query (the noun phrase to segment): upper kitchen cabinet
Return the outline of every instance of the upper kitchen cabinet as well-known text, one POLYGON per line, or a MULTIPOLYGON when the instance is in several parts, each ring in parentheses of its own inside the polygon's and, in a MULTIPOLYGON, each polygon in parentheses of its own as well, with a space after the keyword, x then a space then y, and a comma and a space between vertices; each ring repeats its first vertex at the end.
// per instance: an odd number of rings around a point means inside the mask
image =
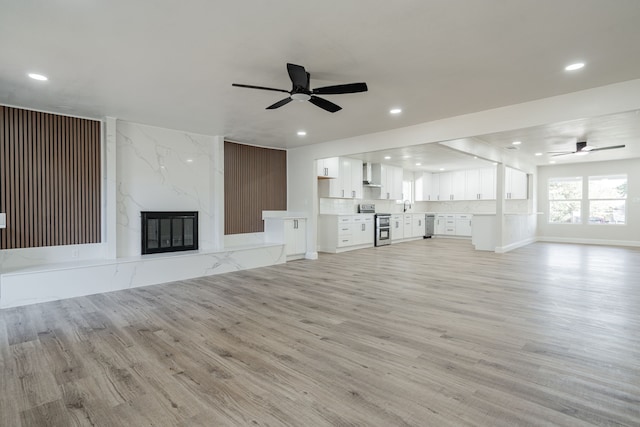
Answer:
POLYGON ((339 172, 339 166, 340 162, 338 157, 331 157, 333 158, 317 159, 317 174, 318 178, 338 178, 339 172))
POLYGON ((507 167, 505 169, 505 199, 528 199, 528 182, 527 173, 507 167))
POLYGON ((439 176, 439 196, 438 200, 442 201, 451 200, 465 200, 466 176, 466 171, 455 171, 453 172, 446 172, 438 174, 439 176))
POLYGON ((437 195, 438 191, 434 196, 433 192, 432 183, 434 174, 428 172, 424 172, 419 175, 416 172, 415 187, 415 201, 428 201, 437 200, 437 195))
POLYGON ((496 176, 496 169, 493 167, 489 168, 474 169, 466 171, 466 183, 465 196, 466 200, 495 200, 496 176))
POLYGON ((323 160, 331 160, 331 162, 323 162, 322 170, 320 168, 321 160, 318 159, 318 172, 324 172, 325 169, 331 169, 333 166, 333 159, 337 160, 338 171, 334 179, 319 179, 319 194, 321 197, 362 199, 363 195, 362 186, 363 175, 362 160, 343 157, 338 158, 322 159, 323 160))
POLYGON ((380 199, 397 200, 403 200, 402 187, 403 173, 403 169, 399 167, 382 164, 372 164, 371 167, 373 182, 380 185, 380 199))

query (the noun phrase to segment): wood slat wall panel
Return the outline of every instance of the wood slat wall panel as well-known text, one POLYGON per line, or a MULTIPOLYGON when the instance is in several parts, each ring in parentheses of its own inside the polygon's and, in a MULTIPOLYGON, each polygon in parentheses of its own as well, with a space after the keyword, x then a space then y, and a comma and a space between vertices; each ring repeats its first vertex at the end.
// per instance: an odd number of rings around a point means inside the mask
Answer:
POLYGON ((264 231, 262 216, 262 210, 287 210, 287 187, 286 164, 287 160, 286 151, 225 142, 224 150, 225 164, 225 234, 234 234, 258 232, 264 231))
POLYGON ((0 249, 8 249, 76 244, 95 243, 100 242, 100 178, 101 174, 100 143, 100 121, 89 120, 0 106, 0 212, 7 213, 7 229, 0 229, 0 249))

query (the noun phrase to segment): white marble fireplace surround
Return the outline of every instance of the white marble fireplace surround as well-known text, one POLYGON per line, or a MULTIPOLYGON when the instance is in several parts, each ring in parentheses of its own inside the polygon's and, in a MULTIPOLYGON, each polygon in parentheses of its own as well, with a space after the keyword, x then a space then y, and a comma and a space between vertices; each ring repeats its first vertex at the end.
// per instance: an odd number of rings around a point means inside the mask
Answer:
POLYGON ((103 154, 103 243, 0 251, 0 308, 5 308, 174 281, 284 263, 286 256, 283 244, 263 244, 260 233, 224 237, 224 165, 223 138, 154 127, 107 118, 104 123, 103 154), (140 211, 199 211, 199 251, 193 251, 141 256, 140 211))

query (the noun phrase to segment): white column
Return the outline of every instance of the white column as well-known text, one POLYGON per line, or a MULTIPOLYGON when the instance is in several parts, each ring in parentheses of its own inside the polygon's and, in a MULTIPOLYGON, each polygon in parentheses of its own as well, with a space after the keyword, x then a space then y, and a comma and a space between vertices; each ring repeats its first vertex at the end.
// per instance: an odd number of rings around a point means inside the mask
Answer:
POLYGON ((102 158, 103 182, 102 198, 103 204, 102 239, 105 249, 105 258, 114 260, 117 256, 117 213, 116 182, 116 124, 117 120, 113 117, 106 117, 103 122, 102 158))
POLYGON ((495 238, 496 252, 500 251, 505 244, 504 240, 505 218, 504 214, 505 206, 505 167, 504 163, 500 163, 497 165, 496 186, 496 219, 495 238))
POLYGON ((213 234, 212 239, 214 250, 220 250, 224 248, 224 223, 225 225, 224 212, 225 208, 224 203, 224 136, 215 136, 211 145, 210 186, 210 201, 211 221, 210 228, 213 234))

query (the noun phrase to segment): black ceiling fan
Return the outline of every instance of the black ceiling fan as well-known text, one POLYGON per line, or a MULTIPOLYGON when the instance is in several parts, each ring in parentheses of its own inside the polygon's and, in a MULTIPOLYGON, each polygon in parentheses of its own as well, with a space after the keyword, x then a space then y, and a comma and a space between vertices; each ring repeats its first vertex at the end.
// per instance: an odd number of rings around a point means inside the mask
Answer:
POLYGON ((612 149, 617 149, 625 147, 625 145, 620 145, 604 147, 599 148, 597 147, 587 145, 587 141, 581 141, 576 143, 576 151, 566 151, 552 152, 548 152, 549 154, 553 154, 553 157, 558 156, 573 154, 580 155, 585 155, 593 152, 612 149))
POLYGON ((321 108, 332 113, 339 111, 341 107, 323 98, 316 96, 318 95, 346 94, 351 93, 364 92, 368 90, 366 83, 355 83, 336 85, 310 89, 310 75, 303 66, 287 63, 287 70, 292 83, 292 89, 289 91, 280 89, 258 86, 232 83, 232 86, 256 89, 267 90, 289 93, 291 95, 267 107, 266 109, 275 109, 284 106, 293 100, 304 101, 308 101, 321 108))

